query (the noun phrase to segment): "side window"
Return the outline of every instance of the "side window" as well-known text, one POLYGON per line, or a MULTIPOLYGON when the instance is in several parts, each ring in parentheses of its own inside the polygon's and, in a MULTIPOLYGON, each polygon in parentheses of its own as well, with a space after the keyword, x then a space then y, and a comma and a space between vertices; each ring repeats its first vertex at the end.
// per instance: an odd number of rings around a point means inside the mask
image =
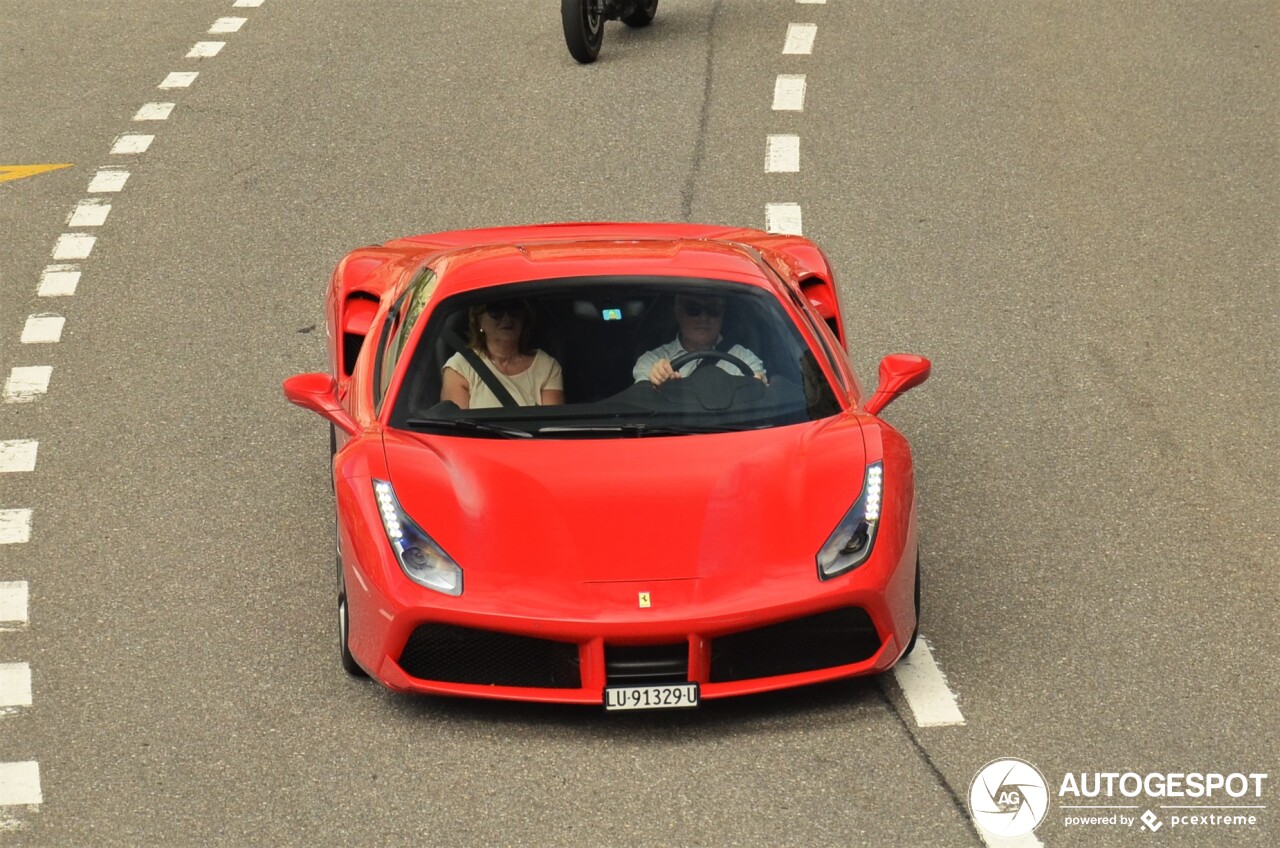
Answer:
POLYGON ((417 322, 435 290, 438 278, 430 268, 425 268, 418 279, 414 281, 389 311, 381 334, 375 367, 374 408, 380 409, 397 365, 417 322))

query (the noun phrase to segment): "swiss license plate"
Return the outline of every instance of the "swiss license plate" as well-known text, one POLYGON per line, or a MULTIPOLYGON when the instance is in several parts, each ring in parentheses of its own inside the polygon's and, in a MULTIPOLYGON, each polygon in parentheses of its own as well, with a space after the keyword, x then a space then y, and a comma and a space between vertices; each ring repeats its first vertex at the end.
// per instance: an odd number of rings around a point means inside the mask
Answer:
POLYGON ((683 708, 698 707, 699 698, 698 683, 680 683, 676 684, 605 688, 604 693, 604 703, 606 711, 683 708))

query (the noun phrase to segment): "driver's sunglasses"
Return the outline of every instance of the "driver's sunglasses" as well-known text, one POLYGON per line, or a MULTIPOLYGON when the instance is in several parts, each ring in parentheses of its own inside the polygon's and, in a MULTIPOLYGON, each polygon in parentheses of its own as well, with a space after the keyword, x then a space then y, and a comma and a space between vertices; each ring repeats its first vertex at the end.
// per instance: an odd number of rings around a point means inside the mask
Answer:
POLYGON ((723 316, 725 308, 723 304, 708 304, 695 301, 680 301, 680 309, 685 316, 693 318, 699 317, 704 312, 711 318, 719 318, 723 316))
POLYGON ((509 315, 511 315, 518 318, 522 316, 522 312, 518 304, 504 303, 490 303, 485 306, 485 311, 488 316, 495 320, 499 320, 509 315))

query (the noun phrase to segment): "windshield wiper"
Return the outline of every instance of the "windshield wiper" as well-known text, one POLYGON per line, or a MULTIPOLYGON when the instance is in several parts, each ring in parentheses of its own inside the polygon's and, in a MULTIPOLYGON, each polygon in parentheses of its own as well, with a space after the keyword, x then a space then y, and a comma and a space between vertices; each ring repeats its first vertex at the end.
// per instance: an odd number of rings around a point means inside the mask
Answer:
POLYGON ((532 434, 525 430, 485 421, 463 418, 412 418, 406 421, 407 426, 417 431, 425 431, 444 432, 459 431, 501 438, 531 438, 532 434))
POLYGON ((725 433, 761 429, 759 425, 750 426, 716 425, 683 425, 651 424, 643 422, 621 422, 612 424, 544 426, 538 431, 542 434, 580 433, 618 433, 623 435, 636 437, 725 433))

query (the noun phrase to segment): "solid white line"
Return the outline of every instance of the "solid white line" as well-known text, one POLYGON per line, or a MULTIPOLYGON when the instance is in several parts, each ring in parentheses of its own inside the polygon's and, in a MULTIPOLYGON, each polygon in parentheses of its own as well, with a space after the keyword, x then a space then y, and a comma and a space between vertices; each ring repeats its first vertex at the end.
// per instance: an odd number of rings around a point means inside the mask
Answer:
POLYGON ((88 193, 115 193, 121 191, 125 185, 130 175, 129 171, 120 169, 100 169, 95 175, 87 189, 88 193))
POLYGON ((157 88, 168 89, 185 88, 190 86, 198 76, 198 72, 171 72, 166 77, 157 88))
POLYGON ((794 203, 771 203, 766 205, 766 231, 773 233, 796 235, 803 235, 801 205, 794 203))
POLYGON ((32 702, 31 675, 29 665, 23 661, 18 663, 0 663, 0 707, 7 707, 30 706, 32 702))
POLYGON ((146 151, 154 139, 154 135, 138 134, 124 134, 116 138, 110 153, 116 155, 140 154, 146 151))
POLYGON ((23 762, 0 763, 0 806, 30 805, 41 804, 43 801, 40 784, 38 763, 33 761, 23 762))
POLYGON ((42 272, 37 294, 42 297, 74 295, 81 275, 77 265, 49 265, 42 272))
POLYGON ((826 0, 796 0, 797 3, 804 4, 811 4, 824 5, 826 4, 826 0))
POLYGON ((776 111, 803 111, 806 85, 806 75, 781 74, 776 77, 772 109, 776 111))
POLYGON ((65 317, 52 313, 38 313, 28 316, 22 332, 20 341, 24 344, 36 344, 59 343, 65 322, 65 317))
POLYGON ((19 366, 11 369, 3 391, 3 400, 7 403, 21 403, 34 401, 47 392, 52 370, 52 366, 19 366))
POLYGON ((149 102, 140 107, 133 117, 133 121, 153 121, 168 120, 176 104, 170 102, 149 102))
POLYGON ((8 582, 0 582, 0 623, 26 623, 28 619, 28 584, 24 581, 10 581, 8 582))
POLYGON ((817 25, 809 23, 790 23, 788 28, 783 50, 783 54, 792 55, 806 55, 811 54, 816 34, 817 25))
POLYGON ((232 7, 245 8, 255 8, 259 7, 263 4, 263 0, 235 0, 232 7))
POLYGON ((765 168, 767 173, 798 172, 800 151, 799 146, 800 140, 798 135, 768 135, 765 168))
POLYGON ((30 537, 32 509, 0 509, 0 544, 15 544, 26 543, 30 537))
POLYGON ((71 227, 98 227, 104 224, 111 210, 111 205, 104 200, 96 199, 86 199, 79 202, 68 219, 67 225, 71 227))
POLYGON ((27 439, 0 441, 0 473, 15 472, 29 472, 34 470, 38 451, 38 441, 27 439))
POLYGON ((965 720, 958 707, 956 697, 947 684, 926 640, 920 637, 912 654, 894 666, 894 674, 918 725, 922 727, 948 726, 964 724, 965 720))
POLYGON ((198 42, 190 49, 185 58, 211 58, 217 55, 225 45, 225 42, 217 41, 205 41, 203 42, 198 42))
POLYGON ((1043 848, 1043 843, 1032 833, 1017 837, 1001 837, 993 835, 985 831, 975 821, 975 827, 985 844, 990 848, 1043 848))
POLYGON ((247 18, 241 17, 222 17, 217 19, 208 31, 211 34, 220 34, 237 32, 247 20, 247 18))
POLYGON ((53 260, 62 260, 83 259, 89 256, 96 242, 96 236, 79 233, 67 233, 59 236, 52 253, 53 260))

